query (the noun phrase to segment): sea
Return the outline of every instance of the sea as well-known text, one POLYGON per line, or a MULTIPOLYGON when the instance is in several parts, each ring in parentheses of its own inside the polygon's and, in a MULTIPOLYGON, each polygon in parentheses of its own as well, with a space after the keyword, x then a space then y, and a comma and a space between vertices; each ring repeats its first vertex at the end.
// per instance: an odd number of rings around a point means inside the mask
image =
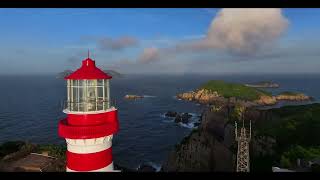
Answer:
MULTIPOLYGON (((196 122, 203 111, 204 105, 180 100, 175 97, 176 93, 191 91, 207 81, 212 79, 219 80, 224 80, 229 82, 248 83, 252 83, 262 81, 271 81, 280 84, 280 88, 266 89, 274 94, 284 91, 295 91, 302 92, 313 97, 315 102, 318 102, 320 98, 320 74, 290 74, 285 75, 267 74, 241 74, 209 75, 185 74, 183 75, 124 75, 124 77, 116 77, 112 79, 110 84, 111 88, 110 96, 115 100, 119 115, 120 131, 114 135, 113 144, 113 158, 114 162, 122 166, 133 169, 137 168, 142 164, 148 164, 160 169, 162 163, 166 160, 169 153, 173 150, 175 145, 191 132, 194 127, 192 123, 186 125, 174 123, 174 119, 165 117, 166 111, 171 111, 192 113, 193 117, 192 122, 196 122), (128 100, 123 98, 127 94, 145 95, 145 98, 134 100, 128 100)), ((22 140, 42 144, 65 144, 65 140, 57 135, 58 121, 67 115, 62 112, 63 108, 62 103, 66 98, 66 83, 63 79, 59 79, 54 75, 0 75, 0 143, 16 140, 22 140)), ((296 104, 298 103, 284 104, 283 103, 274 107, 286 105, 296 104)))

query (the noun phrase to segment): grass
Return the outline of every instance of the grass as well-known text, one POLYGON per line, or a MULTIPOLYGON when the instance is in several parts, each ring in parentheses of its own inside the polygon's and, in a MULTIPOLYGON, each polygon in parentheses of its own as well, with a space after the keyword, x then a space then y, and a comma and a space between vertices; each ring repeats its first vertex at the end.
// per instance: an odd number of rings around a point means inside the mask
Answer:
POLYGON ((210 91, 215 91, 220 95, 226 98, 235 97, 239 99, 253 101, 253 100, 257 100, 262 95, 271 96, 271 93, 265 91, 250 87, 248 87, 242 84, 235 83, 231 83, 219 80, 211 80, 200 87, 200 89, 206 89, 210 91))
MULTIPOLYGON (((6 155, 19 151, 32 148, 30 146, 31 144, 27 142, 21 141, 9 141, 0 145, 0 158, 4 157, 6 155)), ((51 157, 52 156, 59 158, 65 158, 65 153, 67 149, 65 145, 46 144, 36 145, 35 152, 40 153, 44 151, 47 151, 51 157)))
POLYGON ((8 141, 10 142, 6 142, 0 145, 0 158, 4 157, 4 156, 17 151, 21 149, 20 148, 24 146, 25 144, 25 142, 21 141, 8 141))
POLYGON ((39 153, 44 152, 42 151, 47 151, 48 153, 48 155, 62 159, 65 159, 65 153, 67 149, 65 145, 46 144, 42 144, 38 146, 37 151, 39 153))

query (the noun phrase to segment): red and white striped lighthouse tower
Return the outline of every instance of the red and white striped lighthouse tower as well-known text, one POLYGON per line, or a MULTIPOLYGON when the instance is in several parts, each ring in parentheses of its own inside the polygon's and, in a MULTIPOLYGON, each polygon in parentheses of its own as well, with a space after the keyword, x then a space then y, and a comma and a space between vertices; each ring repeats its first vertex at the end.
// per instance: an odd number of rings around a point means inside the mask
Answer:
POLYGON ((82 66, 74 72, 65 78, 67 81, 67 99, 64 111, 67 115, 67 117, 59 121, 58 132, 60 136, 66 139, 67 145, 67 150, 66 155, 67 163, 66 168, 67 172, 101 172, 114 171, 112 156, 112 142, 113 134, 117 132, 119 128, 117 110, 110 102, 110 90, 109 81, 112 77, 97 68, 94 61, 90 59, 88 53, 88 58, 82 61, 82 66))

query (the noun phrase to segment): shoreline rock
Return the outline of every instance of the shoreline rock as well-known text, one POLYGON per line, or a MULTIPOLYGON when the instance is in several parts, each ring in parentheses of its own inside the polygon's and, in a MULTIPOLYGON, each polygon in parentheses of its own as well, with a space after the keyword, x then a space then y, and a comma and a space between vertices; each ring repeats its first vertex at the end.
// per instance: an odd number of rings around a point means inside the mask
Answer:
POLYGON ((281 101, 309 101, 313 99, 313 98, 302 93, 298 93, 294 94, 280 94, 276 96, 275 95, 276 100, 281 101))
MULTIPOLYGON (((188 125, 190 123, 190 119, 194 116, 192 114, 188 113, 180 113, 172 111, 168 111, 165 115, 167 117, 174 118, 174 122, 177 123, 182 123, 186 125, 188 125)), ((196 127, 200 124, 199 122, 195 122, 194 125, 196 127)))

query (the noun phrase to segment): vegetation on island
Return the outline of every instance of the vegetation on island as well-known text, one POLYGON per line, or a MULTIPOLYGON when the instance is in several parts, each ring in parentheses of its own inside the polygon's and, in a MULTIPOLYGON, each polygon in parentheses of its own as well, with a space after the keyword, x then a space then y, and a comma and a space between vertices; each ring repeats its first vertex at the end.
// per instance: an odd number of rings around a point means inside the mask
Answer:
POLYGON ((259 99, 261 95, 268 96, 272 96, 272 94, 268 92, 258 89, 250 87, 248 87, 242 84, 235 83, 231 83, 219 80, 211 80, 206 83, 199 88, 201 89, 205 89, 211 91, 211 92, 215 91, 220 95, 226 98, 234 97, 238 99, 245 100, 253 101, 259 99))
POLYGON ((37 153, 48 152, 48 155, 54 157, 61 159, 65 159, 65 153, 67 150, 67 149, 66 145, 47 144, 42 144, 38 145, 38 146, 36 150, 37 153))
POLYGON ((280 162, 281 167, 288 168, 295 166, 296 162, 297 164, 297 159, 311 160, 315 159, 320 158, 320 146, 312 147, 304 147, 299 145, 295 145, 291 147, 290 147, 288 151, 285 152, 281 155, 280 162))
POLYGON ((294 169, 297 164, 297 158, 306 161, 316 159, 320 159, 320 103, 314 103, 314 104, 294 106, 288 106, 267 110, 272 113, 273 118, 262 123, 255 130, 259 136, 268 136, 273 138, 276 140, 276 144, 274 156, 266 157, 268 156, 253 159, 254 163, 253 164, 254 168, 259 169, 259 165, 266 167, 277 165, 284 168, 290 168, 294 169))
POLYGON ((0 145, 0 159, 1 159, 5 156, 11 153, 17 152, 19 150, 25 145, 25 142, 21 141, 8 141, 10 142, 5 142, 0 145))

